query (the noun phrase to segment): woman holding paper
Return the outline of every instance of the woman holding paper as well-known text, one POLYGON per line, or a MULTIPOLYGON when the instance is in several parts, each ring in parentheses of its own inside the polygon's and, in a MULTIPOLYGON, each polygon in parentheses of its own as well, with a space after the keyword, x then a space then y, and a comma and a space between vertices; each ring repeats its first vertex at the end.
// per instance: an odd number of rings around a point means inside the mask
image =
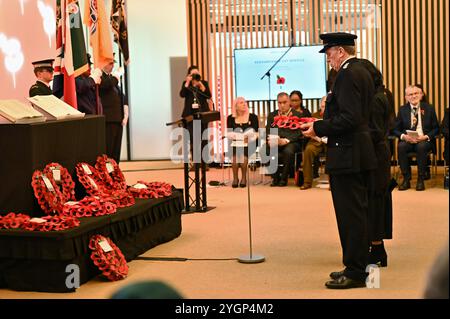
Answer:
POLYGON ((242 187, 246 187, 247 179, 248 156, 256 151, 256 146, 257 134, 259 123, 257 115, 250 113, 246 100, 242 97, 237 97, 234 101, 232 107, 232 114, 227 117, 227 136, 231 141, 233 181, 232 186, 233 188, 242 187), (240 184, 238 178, 239 168, 240 166, 242 172, 240 184))

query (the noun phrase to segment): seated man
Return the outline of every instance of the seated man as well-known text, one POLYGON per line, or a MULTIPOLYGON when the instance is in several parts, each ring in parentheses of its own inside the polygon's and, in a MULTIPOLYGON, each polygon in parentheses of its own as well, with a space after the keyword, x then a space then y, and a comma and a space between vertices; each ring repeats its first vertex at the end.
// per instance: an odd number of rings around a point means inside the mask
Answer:
MULTIPOLYGON (((318 137, 314 137, 309 140, 304 151, 303 160, 303 164, 304 184, 299 188, 303 190, 308 189, 312 187, 313 177, 313 167, 315 158, 321 153, 326 150, 326 146, 325 141, 327 140, 318 137)), ((312 117, 319 119, 323 119, 323 115, 325 110, 326 102, 326 96, 321 99, 320 106, 320 110, 312 114, 312 117)))
POLYGON ((408 156, 409 152, 416 152, 416 156, 418 168, 418 178, 416 186, 416 190, 420 191, 425 190, 424 182, 427 163, 427 155, 430 150, 435 151, 435 138, 439 131, 439 125, 434 108, 426 102, 421 101, 423 93, 419 87, 415 86, 408 86, 405 90, 405 97, 408 103, 400 107, 393 132, 400 140, 398 144, 398 158, 403 178, 403 182, 399 187, 400 191, 410 189, 411 169, 408 156), (417 132, 417 138, 411 134, 407 134, 407 130, 417 132))
POLYGON ((283 92, 278 94, 277 99, 279 109, 273 112, 268 115, 266 131, 269 137, 269 146, 273 147, 270 141, 270 135, 274 135, 271 129, 278 129, 277 145, 278 145, 278 152, 281 156, 279 164, 283 164, 283 167, 278 166, 277 172, 272 176, 273 178, 271 186, 286 186, 289 174, 290 168, 294 163, 295 157, 295 153, 300 151, 300 144, 301 132, 299 128, 293 129, 286 127, 279 127, 274 125, 275 117, 280 116, 284 116, 289 117, 294 116, 300 118, 301 114, 291 108, 289 96, 287 93, 283 92))

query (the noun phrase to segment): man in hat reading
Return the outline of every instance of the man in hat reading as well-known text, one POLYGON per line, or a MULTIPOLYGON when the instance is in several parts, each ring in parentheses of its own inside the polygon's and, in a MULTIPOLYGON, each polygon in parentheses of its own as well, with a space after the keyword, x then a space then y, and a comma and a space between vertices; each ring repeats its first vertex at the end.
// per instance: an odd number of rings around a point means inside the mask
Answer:
POLYGON ((48 60, 43 60, 32 62, 32 64, 34 67, 34 73, 37 79, 36 83, 32 85, 29 91, 29 98, 38 95, 52 95, 53 93, 50 87, 50 83, 53 79, 53 65, 54 59, 46 59, 48 60))
POLYGON ((344 270, 330 273, 331 280, 325 284, 328 289, 342 289, 364 287, 367 276, 366 268, 368 263, 369 246, 368 229, 368 184, 370 171, 376 168, 375 154, 369 131, 370 106, 375 92, 374 84, 370 74, 361 62, 355 56, 355 35, 346 33, 329 33, 320 35, 324 45, 320 53, 326 53, 328 63, 337 73, 334 83, 326 99, 326 108, 323 120, 301 125, 305 136, 309 137, 320 136, 328 136, 326 169, 330 176, 330 184, 343 254, 344 270))

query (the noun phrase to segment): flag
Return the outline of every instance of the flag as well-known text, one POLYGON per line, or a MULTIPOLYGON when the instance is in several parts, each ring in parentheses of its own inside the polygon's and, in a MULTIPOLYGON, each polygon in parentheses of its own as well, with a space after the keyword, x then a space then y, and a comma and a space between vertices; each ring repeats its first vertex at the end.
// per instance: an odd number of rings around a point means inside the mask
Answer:
POLYGON ((118 44, 121 51, 124 57, 125 65, 128 65, 130 61, 129 53, 128 38, 127 23, 127 19, 125 7, 126 7, 125 0, 112 0, 111 22, 114 34, 114 41, 118 44))
POLYGON ((57 34, 56 38, 57 46, 57 57, 55 61, 55 69, 53 85, 53 90, 55 95, 61 98, 68 104, 77 109, 77 98, 76 93, 75 78, 89 69, 81 20, 80 10, 78 0, 57 0, 56 12, 57 24, 57 34))
POLYGON ((111 34, 107 20, 105 5, 105 1, 91 0, 86 0, 85 5, 85 11, 84 22, 89 28, 90 42, 93 52, 94 67, 102 69, 106 65, 114 60, 112 45, 111 34))

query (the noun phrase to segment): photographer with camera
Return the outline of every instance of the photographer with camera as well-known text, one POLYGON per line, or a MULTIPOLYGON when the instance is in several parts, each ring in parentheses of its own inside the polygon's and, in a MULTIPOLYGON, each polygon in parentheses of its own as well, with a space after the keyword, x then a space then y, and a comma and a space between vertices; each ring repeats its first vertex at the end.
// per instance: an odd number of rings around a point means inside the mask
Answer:
POLYGON ((184 81, 180 92, 180 96, 185 99, 184 107, 182 117, 188 116, 198 112, 205 112, 210 111, 208 101, 211 97, 210 89, 207 81, 201 79, 201 75, 197 66, 194 65, 189 67, 187 74, 186 80, 184 81))

